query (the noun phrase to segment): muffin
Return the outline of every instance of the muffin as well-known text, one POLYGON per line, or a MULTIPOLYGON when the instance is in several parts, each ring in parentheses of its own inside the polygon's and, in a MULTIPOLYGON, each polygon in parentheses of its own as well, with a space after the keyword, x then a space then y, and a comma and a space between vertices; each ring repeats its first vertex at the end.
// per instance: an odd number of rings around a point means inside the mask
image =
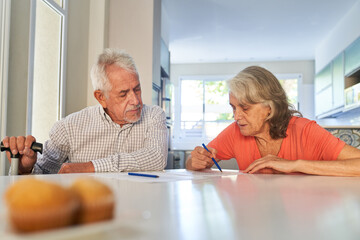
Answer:
POLYGON ((33 178, 24 178, 14 183, 5 193, 5 201, 8 207, 8 215, 15 230, 21 232, 29 232, 62 227, 67 226, 73 223, 75 211, 78 207, 78 200, 69 190, 57 184, 33 178))
POLYGON ((74 182, 70 188, 73 192, 78 198, 80 202, 80 206, 76 218, 76 222, 80 224, 85 223, 90 223, 99 221, 108 220, 113 218, 114 206, 114 195, 112 191, 108 186, 101 182, 92 178, 82 178, 78 179, 74 182))

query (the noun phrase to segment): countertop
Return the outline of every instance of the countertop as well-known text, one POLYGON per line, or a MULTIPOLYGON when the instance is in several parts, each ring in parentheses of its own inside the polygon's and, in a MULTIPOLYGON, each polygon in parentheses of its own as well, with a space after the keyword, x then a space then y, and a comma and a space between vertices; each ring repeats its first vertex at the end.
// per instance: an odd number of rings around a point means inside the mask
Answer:
MULTIPOLYGON (((6 208, 1 197, 0 204, 1 208, 0 215, 1 226, 0 231, 0 239, 166 239, 269 239, 360 239, 360 177, 327 177, 304 175, 278 175, 246 174, 228 170, 221 173, 217 170, 210 170, 203 172, 194 172, 181 169, 158 172, 159 178, 150 178, 129 176, 125 173, 80 174, 46 175, 38 175, 34 177, 49 181, 54 181, 66 186, 70 184, 79 177, 90 176, 102 181, 112 188, 116 197, 116 211, 114 220, 89 225, 73 227, 27 235, 20 235, 13 232, 6 219, 6 208)), ((0 191, 2 195, 11 183, 24 176, 1 176, 0 181, 0 191)))

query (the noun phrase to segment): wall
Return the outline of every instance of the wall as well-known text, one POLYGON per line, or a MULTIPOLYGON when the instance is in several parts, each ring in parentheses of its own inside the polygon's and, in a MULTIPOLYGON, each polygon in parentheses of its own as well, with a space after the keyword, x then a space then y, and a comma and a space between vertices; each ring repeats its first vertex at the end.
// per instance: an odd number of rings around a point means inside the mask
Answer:
MULTIPOLYGON (((7 104, 6 109, 7 113, 6 126, 6 131, 1 134, 9 136, 15 135, 16 136, 26 134, 26 118, 27 86, 28 64, 29 27, 28 25, 30 16, 30 1, 13 0, 11 4, 10 30, 9 45, 8 82, 7 97, 7 104)), ((1 173, 8 172, 9 164, 4 155, 3 154, 1 160, 5 162, 5 166, 1 173)))
POLYGON ((169 16, 166 10, 166 9, 162 3, 161 8, 161 37, 164 42, 165 42, 166 46, 169 46, 169 27, 170 29, 169 22, 169 16))
POLYGON ((69 0, 68 25, 67 58, 66 88, 65 115, 75 112, 87 106, 87 97, 88 75, 88 53, 89 31, 89 14, 90 2, 87 0, 77 0, 75 1, 69 0))
POLYGON ((134 1, 122 0, 110 0, 109 5, 109 47, 114 48, 119 48, 124 49, 133 57, 138 69, 140 80, 142 87, 142 99, 145 104, 152 104, 152 81, 160 81, 160 44, 161 30, 160 26, 161 20, 161 0, 138 0, 134 1))
POLYGON ((30 5, 30 1, 14 0, 11 3, 11 18, 9 56, 8 90, 7 122, 6 135, 13 136, 24 135, 26 132, 26 120, 27 98, 28 61, 29 33, 30 5))
POLYGON ((87 106, 94 105, 98 103, 93 94, 93 89, 90 77, 90 72, 92 65, 96 62, 97 56, 103 52, 103 49, 108 47, 108 30, 109 0, 90 0, 89 26, 88 49, 88 70, 87 99, 87 106))
POLYGON ((323 40, 319 46, 317 47, 315 52, 316 72, 318 72, 324 67, 341 52, 360 36, 360 0, 354 6, 342 19, 323 40))

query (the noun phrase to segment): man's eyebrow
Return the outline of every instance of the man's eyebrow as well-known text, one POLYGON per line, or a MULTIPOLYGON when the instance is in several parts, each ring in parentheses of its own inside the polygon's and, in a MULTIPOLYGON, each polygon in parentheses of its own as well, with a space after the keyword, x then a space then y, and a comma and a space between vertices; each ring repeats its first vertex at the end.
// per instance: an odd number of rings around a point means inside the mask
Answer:
POLYGON ((118 93, 126 93, 130 91, 129 89, 125 90, 122 90, 118 93))
MULTIPOLYGON (((126 93, 130 91, 130 89, 125 89, 127 90, 122 90, 118 93, 126 93)), ((133 89, 139 88, 140 86, 140 84, 136 85, 133 89)))

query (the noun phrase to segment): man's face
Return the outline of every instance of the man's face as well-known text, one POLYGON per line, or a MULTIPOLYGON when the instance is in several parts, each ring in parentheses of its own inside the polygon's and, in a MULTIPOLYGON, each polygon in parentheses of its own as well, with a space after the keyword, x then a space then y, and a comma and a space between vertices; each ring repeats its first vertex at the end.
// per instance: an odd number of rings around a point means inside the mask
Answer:
POLYGON ((131 73, 115 65, 111 65, 106 68, 106 72, 110 83, 112 87, 110 91, 108 91, 107 96, 102 92, 102 96, 100 99, 96 97, 100 103, 107 113, 115 123, 122 125, 135 122, 139 120, 141 115, 141 112, 143 105, 141 97, 141 89, 140 84, 137 73, 131 73))

